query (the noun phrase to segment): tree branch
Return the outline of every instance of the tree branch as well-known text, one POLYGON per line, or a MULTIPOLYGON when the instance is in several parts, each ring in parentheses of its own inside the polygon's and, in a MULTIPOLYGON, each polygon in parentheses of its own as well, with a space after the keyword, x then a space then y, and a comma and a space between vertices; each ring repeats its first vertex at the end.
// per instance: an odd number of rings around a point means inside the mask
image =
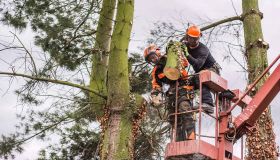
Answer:
MULTIPOLYGON (((233 21, 238 20, 242 21, 242 16, 233 16, 235 17, 231 17, 224 19, 221 20, 208 25, 201 28, 201 31, 204 31, 211 28, 215 27, 224 23, 230 22, 233 21)), ((186 36, 187 35, 183 36, 184 37, 180 39, 181 43, 186 37, 186 36)))
POLYGON ((70 117, 65 117, 67 118, 64 118, 61 120, 45 128, 38 132, 33 135, 31 135, 31 136, 21 140, 15 143, 17 144, 14 145, 20 145, 25 142, 39 135, 52 128, 58 125, 63 122, 68 118, 70 117))
MULTIPOLYGON (((78 25, 73 34, 73 36, 69 42, 68 41, 67 48, 73 40, 77 38, 76 33, 77 35, 77 33, 80 28, 80 26, 81 28, 83 24, 84 26, 84 24, 88 19, 88 18, 91 13, 92 9, 93 9, 95 0, 92 0, 91 5, 90 3, 90 7, 88 11, 88 12, 81 23, 78 25)), ((95 31, 92 32, 93 34, 97 32, 95 31)))
POLYGON ((30 57, 33 67, 34 71, 37 77, 37 70, 35 62, 31 54, 22 42, 19 38, 15 33, 9 32, 13 34, 20 43, 26 52, 30 57))
POLYGON ((248 70, 235 58, 232 53, 229 45, 228 46, 227 45, 229 52, 231 56, 238 65, 246 72, 248 72, 248 70))
POLYGON ((213 27, 215 27, 221 24, 237 20, 241 20, 240 21, 242 20, 242 16, 233 16, 235 17, 231 17, 218 21, 213 23, 201 28, 201 32, 202 31, 209 29, 213 27))
POLYGON ((91 92, 105 99, 107 99, 107 97, 103 95, 102 95, 96 91, 93 90, 87 87, 79 85, 79 84, 72 83, 67 81, 58 80, 56 79, 52 79, 40 77, 32 76, 18 73, 4 72, 0 72, 0 75, 4 75, 15 76, 27 78, 39 81, 48 82, 64 85, 78 88, 84 90, 91 92))
POLYGON ((0 53, 2 51, 13 49, 17 49, 22 48, 24 47, 8 47, 0 49, 0 53))

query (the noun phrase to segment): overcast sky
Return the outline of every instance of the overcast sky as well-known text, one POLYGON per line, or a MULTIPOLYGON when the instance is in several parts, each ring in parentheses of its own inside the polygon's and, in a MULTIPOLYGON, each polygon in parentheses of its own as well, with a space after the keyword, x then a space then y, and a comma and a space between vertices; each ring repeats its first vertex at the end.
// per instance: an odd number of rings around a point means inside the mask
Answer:
MULTIPOLYGON (((160 21, 170 22, 179 27, 181 21, 191 22, 197 24, 202 24, 206 22, 213 22, 224 18, 233 16, 235 15, 235 11, 230 0, 213 0, 209 1, 201 0, 135 0, 135 15, 133 27, 132 41, 131 41, 129 50, 131 52, 135 51, 139 52, 138 46, 143 47, 149 34, 150 29, 153 27, 153 23, 160 21)), ((280 21, 275 18, 280 16, 280 0, 261 0, 259 5, 261 10, 264 14, 264 19, 262 20, 262 24, 264 39, 270 44, 270 48, 268 51, 268 58, 269 64, 280 52, 279 38, 280 36, 280 21)), ((15 112, 20 112, 16 106, 16 98, 13 94, 13 90, 18 86, 15 85, 7 94, 3 95, 5 90, 0 90, 1 97, 0 98, 0 133, 7 133, 14 130, 13 126, 15 123, 15 112)), ((223 53, 219 49, 216 48, 211 51, 213 55, 222 66, 223 69, 222 76, 228 80, 229 86, 232 89, 237 88, 244 89, 246 83, 245 78, 237 64, 233 61, 223 61, 222 57, 223 53)), ((280 114, 280 98, 278 93, 277 98, 272 103, 272 111, 276 136, 280 134, 280 117, 275 115, 280 114)), ((18 158, 19 160, 26 159, 34 159, 41 144, 38 142, 32 142, 27 145, 29 149, 22 155, 18 158)), ((241 0, 232 0, 238 14, 241 14, 241 0)), ((28 41, 31 40, 30 32, 25 32, 20 36, 28 41)), ((1 35, 6 34, 10 29, 1 26, 1 35)), ((2 77, 0 81, 0 86, 7 86, 8 83, 2 80, 2 77)), ((280 143, 279 137, 277 136, 277 143, 280 143)), ((16 83, 22 83, 22 80, 16 83)), ((8 55, 0 55, 2 57, 8 55)), ((0 39, 4 39, 1 36, 0 39)))

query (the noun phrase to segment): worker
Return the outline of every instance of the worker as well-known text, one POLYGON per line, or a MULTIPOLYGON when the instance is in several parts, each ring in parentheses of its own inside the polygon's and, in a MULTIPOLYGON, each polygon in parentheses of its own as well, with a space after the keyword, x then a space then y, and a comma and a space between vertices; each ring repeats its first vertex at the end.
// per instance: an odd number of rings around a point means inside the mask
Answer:
MULTIPOLYGON (((152 73, 152 90, 151 95, 152 99, 152 103, 158 105, 159 101, 158 96, 161 92, 163 84, 169 84, 170 87, 167 93, 167 107, 169 115, 175 112, 175 101, 176 96, 175 91, 176 81, 168 79, 164 74, 163 70, 165 66, 167 58, 166 55, 161 55, 160 49, 155 45, 151 43, 144 51, 144 55, 145 61, 154 66, 152 73)), ((189 139, 195 139, 195 125, 192 112, 187 114, 182 114, 178 115, 177 122, 177 128, 176 141, 183 141, 189 139)), ((178 112, 183 112, 191 110, 191 103, 188 98, 186 94, 178 94, 178 112)), ((181 76, 178 81, 183 81, 187 76, 187 72, 184 67, 188 66, 187 58, 181 58, 181 64, 184 69, 181 70, 181 76)), ((169 117, 169 121, 174 129, 174 124, 175 120, 174 115, 169 117)))
MULTIPOLYGON (((210 52, 206 45, 205 45, 199 41, 201 36, 201 32, 199 27, 198 27, 194 25, 189 27, 186 31, 185 39, 183 40, 183 44, 187 47, 187 51, 185 48, 185 57, 186 55, 188 61, 193 68, 195 72, 195 73, 199 73, 204 70, 210 70, 220 75, 220 71, 221 67, 220 66, 213 57, 210 52)), ((209 87, 205 85, 202 85, 202 108, 206 113, 211 114, 214 112, 214 105, 212 96, 209 87)), ((195 88, 198 89, 199 87, 199 80, 197 76, 194 80, 196 83, 195 88)))

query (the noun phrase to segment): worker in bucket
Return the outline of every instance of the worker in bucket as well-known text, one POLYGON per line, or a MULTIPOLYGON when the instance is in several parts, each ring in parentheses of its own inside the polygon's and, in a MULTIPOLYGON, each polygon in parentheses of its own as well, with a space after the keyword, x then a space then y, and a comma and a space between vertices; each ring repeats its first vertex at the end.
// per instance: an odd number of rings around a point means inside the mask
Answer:
MULTIPOLYGON (((144 57, 146 62, 154 66, 152 73, 152 90, 151 94, 152 104, 156 106, 160 105, 161 101, 160 102, 163 84, 168 84, 170 86, 166 94, 167 108, 169 115, 175 113, 176 91, 175 92, 176 81, 168 79, 163 72, 166 63, 167 57, 166 55, 162 55, 159 48, 155 45, 151 43, 144 51, 144 57)), ((187 111, 192 110, 191 105, 192 107, 192 98, 189 97, 194 95, 192 87, 185 83, 188 75, 185 69, 188 65, 188 61, 184 57, 180 60, 183 67, 181 71, 181 75, 178 80, 179 84, 178 105, 178 112, 183 112, 187 111)), ((195 139, 195 123, 193 117, 193 113, 189 113, 185 114, 179 114, 177 120, 176 141, 182 141, 190 139, 195 139)), ((169 116, 169 121, 173 128, 174 129, 175 116, 169 116)))
MULTIPOLYGON (((201 33, 200 28, 194 25, 192 26, 191 26, 186 30, 186 34, 183 40, 183 44, 188 48, 183 51, 185 51, 185 55, 188 61, 193 68, 195 72, 195 73, 199 73, 204 70, 210 70, 220 75, 220 71, 221 67, 220 66, 213 57, 210 52, 206 45, 200 42, 201 33)), ((214 112, 214 105, 212 96, 210 90, 206 85, 202 85, 202 108, 206 113, 211 114, 214 112)), ((193 80, 195 88, 196 89, 200 88, 199 87, 199 80, 197 75, 193 80)))

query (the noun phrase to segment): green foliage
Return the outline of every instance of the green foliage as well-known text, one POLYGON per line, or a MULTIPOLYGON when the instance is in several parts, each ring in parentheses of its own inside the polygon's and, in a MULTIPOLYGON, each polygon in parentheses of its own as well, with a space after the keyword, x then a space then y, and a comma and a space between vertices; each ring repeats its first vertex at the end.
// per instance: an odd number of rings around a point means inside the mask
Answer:
POLYGON ((0 12, 1 16, 1 20, 4 24, 9 25, 21 30, 26 28, 27 26, 31 26, 32 30, 36 32, 35 43, 45 51, 49 53, 53 59, 57 61, 60 66, 64 66, 71 70, 73 70, 84 61, 87 60, 93 47, 96 23, 96 19, 98 18, 99 6, 99 2, 95 0, 90 1, 70 0, 72 1, 64 0, 28 0, 24 1, 20 0, 9 0, 5 1, 0 1, 0 7, 4 9, 0 12))
POLYGON ((99 136, 98 132, 95 131, 94 128, 89 126, 89 124, 81 124, 75 123, 72 127, 65 129, 64 133, 60 136, 62 136, 58 144, 51 145, 49 146, 45 149, 41 150, 39 155, 39 159, 71 159, 79 159, 84 160, 93 159, 93 158, 98 150, 97 150, 99 143, 99 136))
POLYGON ((40 101, 36 99, 37 98, 29 94, 21 93, 19 92, 21 91, 15 91, 15 92, 19 97, 20 95, 20 101, 24 103, 29 104, 39 105, 41 102, 40 101))
POLYGON ((55 103, 57 109, 48 109, 46 113, 46 111, 38 111, 34 109, 30 109, 24 114, 16 115, 20 122, 17 127, 17 132, 13 134, 7 136, 3 136, 0 140, 0 158, 2 155, 3 158, 14 157, 14 152, 21 152, 24 150, 20 146, 25 142, 36 137, 38 140, 47 141, 50 134, 56 134, 59 138, 59 144, 50 144, 50 146, 40 152, 40 158, 45 157, 42 159, 69 159, 73 158, 84 159, 90 159, 87 157, 93 157, 97 148, 99 141, 99 132, 97 123, 93 123, 94 119, 93 119, 90 111, 89 105, 86 105, 86 100, 82 98, 76 96, 71 98, 75 102, 71 102, 67 106, 65 101, 60 103, 55 103))
POLYGON ((9 157, 14 158, 15 158, 14 152, 16 152, 21 153, 23 150, 23 148, 16 143, 16 139, 18 135, 16 134, 12 134, 12 135, 8 137, 6 136, 1 135, 3 136, 1 136, 0 147, 0 158, 9 159, 9 157))
POLYGON ((14 26, 16 29, 20 29, 25 28, 27 24, 24 20, 24 18, 19 16, 15 16, 13 17, 9 12, 5 12, 4 14, 3 12, 3 21, 7 23, 6 24, 14 26))
POLYGON ((150 69, 147 63, 146 63, 141 55, 136 53, 131 53, 129 59, 128 58, 130 77, 129 75, 130 82, 131 92, 134 93, 142 94, 147 92, 151 90, 151 77, 149 73, 151 72, 151 67, 150 69), (143 87, 144 86, 146 87, 143 87))
POLYGON ((135 149, 134 155, 136 160, 154 160, 163 159, 163 155, 165 148, 166 142, 168 139, 170 135, 169 134, 170 127, 168 122, 166 121, 167 117, 166 108, 155 108, 152 106, 148 105, 146 108, 147 112, 144 121, 143 119, 138 132, 138 135, 135 140, 134 151, 135 149))
MULTIPOLYGON (((92 112, 90 106, 89 96, 87 92, 83 92, 82 94, 69 96, 64 95, 56 98, 56 100, 49 109, 40 111, 30 108, 24 113, 16 116, 20 122, 17 126, 17 133, 9 135, 0 139, 0 147, 3 146, 6 150, 1 150, 0 154, 2 157, 7 156, 12 156, 17 152, 22 150, 21 146, 25 141, 22 143, 18 143, 37 133, 41 133, 34 137, 47 143, 49 136, 54 134, 58 136, 59 140, 58 144, 51 144, 40 152, 39 159, 69 159, 73 158, 80 159, 91 159, 95 154, 99 140, 100 135, 96 121, 96 117, 92 112), (19 145, 13 145, 16 141, 19 145)), ((132 68, 130 73, 131 77, 130 81, 131 85, 131 90, 141 94, 149 91, 150 83, 150 74, 149 76, 150 69, 143 60, 140 54, 130 54, 133 55, 129 58, 132 68), (135 84, 136 80, 139 82, 143 81, 144 84, 135 84)), ((49 86, 45 82, 31 81, 27 81, 27 83, 15 92, 21 97, 18 99, 27 105, 36 105, 43 104, 44 100, 37 95, 46 93, 49 86)), ((39 76, 48 76, 51 74, 50 70, 53 69, 53 63, 48 62, 39 72, 39 76)), ((144 150, 145 146, 141 145, 143 143, 136 143, 138 150, 144 150)), ((129 108, 127 109, 127 117, 135 111, 135 109, 129 108)), ((147 138, 144 142, 148 143, 147 138)))

